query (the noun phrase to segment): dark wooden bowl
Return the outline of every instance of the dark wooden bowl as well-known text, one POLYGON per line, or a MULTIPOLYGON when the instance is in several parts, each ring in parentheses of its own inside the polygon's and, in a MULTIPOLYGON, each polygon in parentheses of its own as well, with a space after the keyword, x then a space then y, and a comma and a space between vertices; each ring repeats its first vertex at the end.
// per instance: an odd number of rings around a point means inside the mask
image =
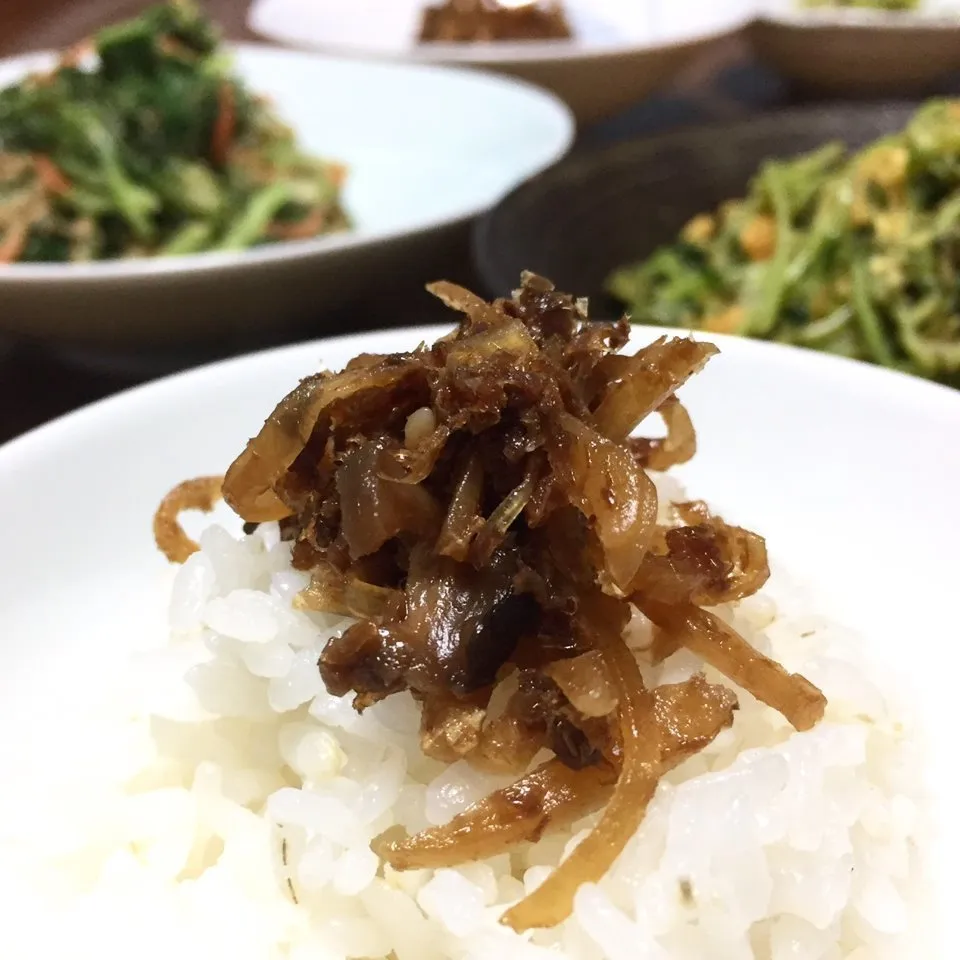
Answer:
POLYGON ((902 128, 918 105, 899 102, 867 105, 851 104, 786 111, 733 122, 685 129, 569 158, 519 186, 474 226, 473 259, 488 297, 506 295, 517 286, 521 270, 530 269, 553 280, 559 289, 590 297, 593 316, 615 316, 620 309, 603 291, 603 282, 613 268, 645 258, 660 245, 671 241, 694 214, 714 210, 724 200, 740 197, 764 159, 791 157, 836 140, 855 148, 902 128))

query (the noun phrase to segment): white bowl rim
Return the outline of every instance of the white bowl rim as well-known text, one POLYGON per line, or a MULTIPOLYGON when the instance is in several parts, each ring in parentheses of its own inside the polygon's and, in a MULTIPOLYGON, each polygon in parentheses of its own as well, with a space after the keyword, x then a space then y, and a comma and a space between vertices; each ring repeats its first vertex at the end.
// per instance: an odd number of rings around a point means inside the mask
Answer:
POLYGON ((763 24, 800 30, 809 30, 829 28, 857 31, 871 30, 925 32, 960 31, 960 6, 955 14, 939 13, 926 13, 922 11, 892 11, 864 8, 850 8, 838 9, 828 8, 765 10, 758 15, 757 20, 763 24))
MULTIPOLYGON (((90 430, 132 404, 147 403, 169 397, 181 390, 189 390, 222 373, 232 375, 247 368, 252 374, 259 365, 278 363, 300 356, 320 357, 333 346, 341 354, 353 356, 372 348, 382 352, 381 341, 389 341, 388 349, 411 349, 416 343, 432 343, 456 325, 453 312, 450 323, 379 328, 284 345, 208 363, 135 386, 77 408, 0 445, 0 473, 17 468, 18 462, 80 431, 90 430), (401 342, 411 346, 398 347, 401 342)), ((946 410, 960 424, 960 390, 904 373, 857 360, 798 347, 722 334, 706 334, 701 331, 676 330, 672 332, 719 344, 722 353, 738 353, 759 364, 771 359, 796 371, 819 367, 818 375, 845 381, 847 385, 869 395, 888 396, 894 383, 900 397, 920 413, 946 410)), ((664 335, 664 328, 631 323, 631 342, 636 338, 653 340, 664 335)))
MULTIPOLYGON (((384 244, 451 226, 469 220, 487 209, 486 203, 476 205, 406 227, 366 231, 349 231, 310 239, 279 242, 236 252, 204 252, 179 256, 108 260, 85 263, 20 263, 0 265, 0 285, 51 283, 78 285, 108 281, 146 281, 172 275, 213 273, 282 262, 296 262, 355 248, 384 244)), ((386 69, 399 69, 443 76, 453 74, 464 80, 520 91, 553 112, 562 132, 551 158, 545 160, 545 165, 555 162, 568 152, 575 138, 576 124, 572 111, 562 99, 553 93, 523 79, 439 64, 397 62, 383 65, 386 69)), ((227 43, 231 53, 266 54, 355 65, 357 58, 300 49, 289 49, 265 42, 227 43)), ((43 50, 0 60, 0 67, 33 70, 40 61, 57 55, 55 51, 43 50)))

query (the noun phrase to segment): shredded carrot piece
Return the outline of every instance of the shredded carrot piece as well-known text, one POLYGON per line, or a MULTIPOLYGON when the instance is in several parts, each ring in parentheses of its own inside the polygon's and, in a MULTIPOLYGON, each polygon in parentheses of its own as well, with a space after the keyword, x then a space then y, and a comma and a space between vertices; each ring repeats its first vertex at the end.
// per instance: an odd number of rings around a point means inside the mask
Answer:
POLYGON ((76 67, 82 62, 83 58, 93 52, 94 48, 94 42, 92 38, 86 38, 65 49, 59 60, 60 67, 76 67))
POLYGON ((270 226, 267 232, 269 237, 286 240, 312 238, 320 232, 325 220, 324 211, 319 207, 313 209, 307 216, 298 221, 290 223, 275 223, 270 226))
POLYGON ((17 260, 25 247, 29 228, 23 224, 16 224, 7 228, 0 243, 0 264, 12 263, 17 260))
POLYGON ((38 180, 45 191, 56 196, 62 196, 68 193, 72 186, 71 182, 49 158, 41 154, 35 154, 33 160, 38 180))
POLYGON ((193 60, 197 60, 197 55, 185 44, 172 35, 163 35, 157 39, 157 46, 159 50, 167 56, 178 57, 182 59, 193 60))
POLYGON ((182 563, 200 547, 188 537, 179 522, 178 516, 183 510, 196 509, 209 513, 221 498, 223 477, 218 476, 189 479, 173 488, 163 499, 154 516, 153 527, 155 541, 158 547, 171 562, 182 563))
POLYGON ((210 148, 211 158, 216 165, 221 166, 225 164, 235 134, 236 118, 236 109, 235 94, 233 86, 230 82, 223 82, 218 91, 218 110, 212 132, 210 148))
POLYGON ((347 177, 348 169, 345 164, 335 163, 329 163, 327 166, 327 174, 333 184, 337 187, 342 187, 347 177))

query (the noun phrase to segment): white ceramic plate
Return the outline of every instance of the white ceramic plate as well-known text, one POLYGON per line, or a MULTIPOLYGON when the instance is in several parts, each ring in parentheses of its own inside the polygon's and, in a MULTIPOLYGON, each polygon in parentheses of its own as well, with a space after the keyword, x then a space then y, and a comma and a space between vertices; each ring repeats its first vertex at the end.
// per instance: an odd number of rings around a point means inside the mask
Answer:
MULTIPOLYGON (((447 232, 488 207, 513 186, 561 157, 572 143, 573 123, 567 107, 549 94, 510 79, 423 65, 375 64, 245 45, 236 48, 236 68, 252 90, 268 94, 309 151, 346 162, 349 172, 344 201, 355 222, 354 231, 311 240, 275 244, 236 254, 200 254, 187 257, 67 265, 45 264, 0 266, 0 330, 27 336, 113 344, 217 339, 260 326, 314 318, 332 305, 373 286, 402 257, 408 269, 447 238, 447 232)), ((36 55, 0 62, 0 87, 49 64, 49 56, 36 55)))
POLYGON ((882 11, 870 9, 802 8, 796 0, 760 0, 758 20, 750 28, 750 38, 759 56, 790 78, 826 92, 841 95, 880 95, 901 96, 926 93, 938 79, 960 68, 960 2, 956 0, 924 0, 917 11, 882 11))
POLYGON ((655 86, 668 80, 702 45, 742 27, 753 13, 751 0, 565 0, 564 4, 574 36, 570 41, 521 42, 488 44, 418 44, 417 39, 423 7, 438 0, 254 0, 247 20, 251 29, 263 36, 289 44, 360 56, 398 58, 423 62, 474 64, 532 79, 556 91, 570 103, 579 119, 594 119, 636 100, 655 86))
MULTIPOLYGON (((934 907, 953 899, 960 846, 960 818, 956 817, 956 686, 960 668, 955 599, 960 519, 954 503, 960 480, 960 393, 865 365, 751 341, 717 338, 723 351, 682 393, 698 428, 700 451, 683 476, 691 495, 707 498, 731 518, 765 534, 773 556, 814 593, 818 610, 860 631, 870 655, 894 667, 930 739, 928 782, 936 801, 933 857, 934 907)), ((424 328, 320 342, 256 355, 190 372, 113 398, 56 422, 0 449, 0 501, 4 506, 0 576, 4 591, 0 614, 0 762, 6 792, 62 730, 61 719, 96 699, 121 653, 165 636, 165 612, 171 569, 153 547, 150 518, 163 493, 184 478, 223 471, 278 400, 304 375, 323 365, 337 369, 358 352, 409 349, 438 332, 424 328)), ((913 955, 944 959, 953 953, 933 920, 924 927, 932 946, 913 955)), ((657 332, 638 328, 635 341, 646 342, 657 332)))

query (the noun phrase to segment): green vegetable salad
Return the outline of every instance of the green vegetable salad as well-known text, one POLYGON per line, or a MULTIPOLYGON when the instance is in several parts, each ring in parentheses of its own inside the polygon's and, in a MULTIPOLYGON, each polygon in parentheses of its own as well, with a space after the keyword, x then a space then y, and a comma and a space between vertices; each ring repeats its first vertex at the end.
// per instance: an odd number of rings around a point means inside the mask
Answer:
POLYGON ((93 40, 65 53, 54 70, 0 91, 0 263, 81 261, 244 249, 261 243, 310 237, 349 226, 339 199, 345 168, 301 153, 291 130, 278 119, 267 102, 249 92, 236 77, 211 25, 188 0, 175 0, 126 23, 103 30, 93 40))
POLYGON ((848 157, 842 145, 832 144, 796 159, 766 163, 752 181, 746 198, 725 203, 715 213, 701 214, 688 223, 675 243, 658 250, 642 264, 620 268, 608 280, 608 289, 625 304, 636 322, 753 336, 809 347, 960 385, 960 101, 937 100, 920 108, 905 130, 848 157))

